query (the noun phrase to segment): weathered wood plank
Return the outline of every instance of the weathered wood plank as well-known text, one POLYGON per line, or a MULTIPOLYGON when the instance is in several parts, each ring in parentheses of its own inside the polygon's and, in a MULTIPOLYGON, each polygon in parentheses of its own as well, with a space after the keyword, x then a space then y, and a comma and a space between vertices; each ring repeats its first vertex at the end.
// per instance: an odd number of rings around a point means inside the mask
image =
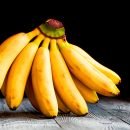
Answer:
POLYGON ((98 104, 94 105, 89 104, 91 105, 89 105, 90 116, 91 116, 96 119, 97 119, 97 121, 101 123, 101 124, 105 126, 105 130, 107 129, 112 130, 110 129, 115 130, 117 129, 118 130, 130 130, 130 125, 117 118, 117 117, 111 114, 105 110, 100 108, 99 106, 98 108, 98 104))
POLYGON ((49 127, 35 126, 34 125, 32 126, 33 125, 30 126, 26 124, 20 124, 22 125, 18 125, 14 127, 15 126, 8 126, 4 127, 4 126, 0 128, 0 130, 65 130, 61 128, 49 127))
POLYGON ((5 99, 0 99, 0 130, 2 129, 3 130, 9 128, 20 130, 23 129, 33 130, 33 129, 37 130, 35 129, 41 130, 39 129, 45 130, 43 129, 51 130, 55 129, 58 130, 60 129, 59 125, 56 123, 54 119, 47 119, 41 114, 37 112, 36 111, 31 105, 28 100, 29 99, 24 99, 23 103, 20 106, 16 111, 13 111, 9 110, 5 101, 5 99))
POLYGON ((117 117, 125 122, 128 122, 126 123, 130 124, 130 101, 123 100, 119 99, 111 98, 113 99, 103 98, 103 100, 100 100, 100 102, 98 104, 99 107, 107 111, 113 115, 117 117))
MULTIPOLYGON (((93 105, 91 104, 88 105, 89 109, 89 114, 84 117, 77 117, 71 113, 72 114, 59 114, 59 116, 57 118, 53 119, 47 119, 41 114, 36 111, 32 106, 28 100, 29 99, 24 99, 23 103, 20 106, 16 111, 10 111, 4 99, 0 99, 0 130, 5 130, 9 129, 16 130, 22 130, 26 129, 31 130, 42 130, 40 129, 45 130, 74 130, 72 129, 79 130, 130 130, 130 125, 129 125, 118 118, 112 113, 111 112, 113 103, 113 99, 108 99, 104 98, 106 99, 101 99, 98 104, 93 105)), ((129 109, 128 111, 130 111, 129 107, 128 102, 125 102, 125 104, 127 107, 127 108, 125 107, 124 106, 124 102, 122 102, 123 105, 120 107, 120 111, 125 109, 125 112, 128 108, 129 109)), ((114 104, 118 103, 118 108, 120 105, 120 101, 116 102, 114 100, 114 104)))
POLYGON ((58 116, 55 120, 57 121, 59 125, 66 129, 70 129, 81 130, 130 130, 130 126, 126 123, 122 121, 114 116, 110 114, 106 111, 100 108, 96 105, 93 105, 89 104, 89 114, 84 117, 76 117, 75 115, 71 114, 67 114, 58 116))

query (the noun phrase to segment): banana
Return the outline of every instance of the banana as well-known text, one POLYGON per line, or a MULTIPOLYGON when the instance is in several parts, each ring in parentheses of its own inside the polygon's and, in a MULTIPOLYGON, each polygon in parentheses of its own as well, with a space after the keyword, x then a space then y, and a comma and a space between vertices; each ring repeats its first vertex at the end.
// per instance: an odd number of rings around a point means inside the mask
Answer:
POLYGON ((31 68, 34 57, 37 51, 38 47, 42 40, 43 40, 44 36, 42 34, 38 36, 34 41, 29 43, 21 52, 17 57, 13 63, 10 69, 8 76, 7 84, 6 89, 6 100, 7 104, 11 110, 15 109, 19 106, 22 101, 26 84, 31 68))
POLYGON ((8 72, 4 80, 3 84, 1 88, 1 92, 4 97, 5 97, 6 91, 6 86, 7 84, 8 72))
MULTIPOLYGON (((36 110, 40 112, 40 110, 37 102, 35 96, 34 91, 32 85, 31 77, 29 76, 25 90, 25 92, 32 105, 36 110)), ((58 108, 64 113, 69 113, 70 111, 62 101, 60 97, 59 97, 57 93, 56 92, 56 97, 58 104, 58 108)))
POLYGON ((71 47, 80 54, 91 64, 96 68, 103 73, 109 78, 116 84, 117 84, 121 82, 121 78, 120 77, 117 73, 103 65, 98 62, 93 58, 86 52, 84 50, 77 46, 72 44, 70 44, 70 48, 71 47))
POLYGON ((73 81, 69 71, 63 58, 59 50, 58 49, 56 42, 56 40, 52 39, 51 41, 50 54, 51 60, 52 74, 53 76, 54 86, 57 92, 61 98, 62 100, 69 109, 74 113, 78 115, 84 115, 88 113, 88 108, 86 103, 84 99, 81 95, 77 88, 76 87, 73 81))
POLYGON ((19 33, 14 35, 10 37, 1 44, 0 49, 0 90, 1 88, 7 73, 12 63, 16 57, 21 51, 28 43, 30 40, 40 33, 38 29, 34 29, 34 30, 28 33, 19 33))
POLYGON ((72 74, 73 75, 71 75, 76 86, 80 92, 81 94, 84 98, 86 102, 91 103, 97 103, 99 100, 97 93, 93 90, 89 88, 86 86, 81 82, 72 74))
POLYGON ((26 94, 33 107, 38 111, 40 112, 40 110, 37 102, 35 97, 34 92, 32 85, 32 83, 31 76, 29 76, 26 86, 25 90, 25 94, 26 94))
POLYGON ((6 95, 6 89, 7 81, 9 70, 8 71, 4 80, 3 84, 1 88, 1 92, 4 97, 6 97, 5 93, 6 95))
POLYGON ((70 111, 67 107, 63 102, 59 96, 57 92, 56 91, 56 96, 58 104, 58 107, 61 112, 65 113, 69 113, 70 111))
POLYGON ((34 61, 32 67, 32 74, 31 72, 33 88, 36 99, 40 110, 46 117, 53 117, 57 116, 58 112, 58 106, 56 97, 53 84, 51 68, 50 59, 49 51, 48 47, 50 42, 50 39, 46 37, 42 45, 38 50, 34 59, 34 61))
POLYGON ((61 39, 60 39, 57 41, 61 52, 71 72, 83 83, 91 89, 95 90, 98 93, 105 96, 115 96, 119 94, 120 92, 116 85, 113 83, 111 79, 110 79, 98 70, 87 61, 85 60, 83 56, 82 56, 76 51, 68 44, 61 39))

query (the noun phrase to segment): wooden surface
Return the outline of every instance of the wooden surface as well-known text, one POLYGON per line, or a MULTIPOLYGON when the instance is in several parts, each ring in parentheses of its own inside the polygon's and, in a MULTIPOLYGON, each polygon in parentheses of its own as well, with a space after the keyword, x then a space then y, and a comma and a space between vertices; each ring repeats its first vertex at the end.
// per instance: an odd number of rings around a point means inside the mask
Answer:
POLYGON ((88 104, 89 110, 89 114, 83 117, 77 117, 71 113, 69 114, 60 114, 54 119, 47 119, 33 108, 28 100, 28 99, 25 98, 23 102, 19 108, 15 111, 10 111, 7 106, 5 100, 1 98, 0 101, 0 130, 50 130, 130 130, 130 101, 124 101, 119 99, 109 98, 101 98, 98 104, 88 104))

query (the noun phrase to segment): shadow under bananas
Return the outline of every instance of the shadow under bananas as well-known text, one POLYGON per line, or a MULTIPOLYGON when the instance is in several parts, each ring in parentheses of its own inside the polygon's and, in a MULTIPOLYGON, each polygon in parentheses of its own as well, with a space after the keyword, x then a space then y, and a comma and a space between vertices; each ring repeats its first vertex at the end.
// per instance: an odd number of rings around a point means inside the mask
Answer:
MULTIPOLYGON (((38 121, 46 119, 51 119, 53 118, 48 118, 46 117, 41 113, 36 110, 31 104, 28 99, 29 98, 24 97, 24 99, 21 105, 15 110, 10 110, 7 105, 5 99, 5 97, 4 99, 1 93, 0 104, 0 122, 3 121, 8 123, 10 122, 12 123, 13 121, 18 122, 16 121, 21 122, 25 122, 29 121, 33 122, 34 121, 38 121)), ((78 116, 74 114, 70 112, 71 113, 68 113, 64 114, 63 112, 59 111, 58 113, 58 117, 62 117, 60 116, 65 117, 63 116, 68 117, 76 117, 78 116)))

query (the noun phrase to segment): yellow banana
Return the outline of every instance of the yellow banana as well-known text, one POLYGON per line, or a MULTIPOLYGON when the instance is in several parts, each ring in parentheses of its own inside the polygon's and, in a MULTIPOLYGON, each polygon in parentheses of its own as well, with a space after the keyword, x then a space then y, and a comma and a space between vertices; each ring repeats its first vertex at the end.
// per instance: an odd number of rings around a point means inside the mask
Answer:
POLYGON ((82 96, 83 96, 86 101, 86 102, 91 103, 97 103, 99 99, 97 93, 93 90, 84 85, 81 81, 79 81, 73 74, 71 75, 76 86, 80 92, 82 96))
POLYGON ((4 97, 5 97, 6 91, 6 86, 7 84, 8 72, 4 80, 3 84, 1 88, 1 92, 4 97))
POLYGON ((84 115, 88 113, 88 109, 87 105, 85 101, 76 87, 73 81, 69 71, 63 58, 59 50, 58 49, 56 42, 57 41, 53 39, 52 41, 51 39, 51 46, 50 51, 51 63, 53 78, 55 88, 57 92, 61 98, 62 100, 69 109, 74 113, 78 115, 84 115))
POLYGON ((117 84, 122 81, 121 80, 121 79, 119 75, 112 70, 106 67, 98 62, 93 58, 86 52, 84 50, 77 46, 72 44, 70 44, 70 48, 71 47, 84 57, 87 61, 100 71, 103 73, 109 78, 116 84, 117 84))
MULTIPOLYGON (((40 110, 37 102, 35 96, 34 91, 32 85, 31 78, 29 75, 29 78, 27 82, 26 89, 25 87, 25 92, 28 98, 32 105, 36 110, 40 112, 40 110)), ((56 92, 56 96, 58 104, 58 108, 64 113, 69 113, 70 111, 66 106, 61 100, 59 96, 58 96, 56 92)))
POLYGON ((26 33, 19 33, 14 35, 10 37, 1 44, 0 49, 0 90, 1 88, 7 73, 12 63, 15 59, 16 57, 21 51, 28 43, 32 38, 39 34, 39 30, 37 29, 33 30, 32 32, 26 33))
POLYGON ((56 94, 57 102, 58 102, 58 106, 59 110, 63 112, 64 113, 69 113, 70 111, 67 107, 63 102, 59 96, 57 92, 56 94))
POLYGON ((58 106, 56 97, 53 84, 51 68, 50 59, 49 51, 48 47, 50 40, 49 38, 45 38, 45 39, 42 45, 38 50, 34 59, 34 61, 32 67, 32 74, 31 72, 33 88, 36 99, 40 110, 46 117, 53 117, 57 116, 58 112, 58 106))
POLYGON ((91 89, 95 90, 96 92, 105 96, 114 96, 119 94, 120 92, 119 90, 113 82, 106 76, 89 63, 89 62, 85 60, 83 56, 82 56, 76 51, 68 44, 62 40, 58 40, 58 44, 61 52, 71 72, 83 83, 91 89))
POLYGON ((34 92, 32 85, 32 83, 31 76, 29 76, 26 86, 25 91, 26 94, 33 107, 38 111, 40 112, 40 110, 38 106, 38 104, 35 97, 34 92))
POLYGON ((10 69, 8 76, 7 84, 6 89, 6 99, 7 105, 8 105, 10 109, 15 109, 19 106, 22 101, 26 84, 28 78, 28 74, 29 75, 33 60, 39 45, 43 39, 44 37, 43 35, 39 35, 35 40, 27 45, 21 52, 17 57, 13 63, 10 69))
MULTIPOLYGON (((32 85, 31 78, 29 75, 29 79, 28 79, 26 87, 25 92, 32 105, 36 110, 40 112, 40 110, 37 102, 35 96, 34 91, 32 85)), ((58 108, 64 113, 69 113, 70 111, 66 106, 61 100, 57 93, 56 92, 56 96, 58 104, 58 108)))

